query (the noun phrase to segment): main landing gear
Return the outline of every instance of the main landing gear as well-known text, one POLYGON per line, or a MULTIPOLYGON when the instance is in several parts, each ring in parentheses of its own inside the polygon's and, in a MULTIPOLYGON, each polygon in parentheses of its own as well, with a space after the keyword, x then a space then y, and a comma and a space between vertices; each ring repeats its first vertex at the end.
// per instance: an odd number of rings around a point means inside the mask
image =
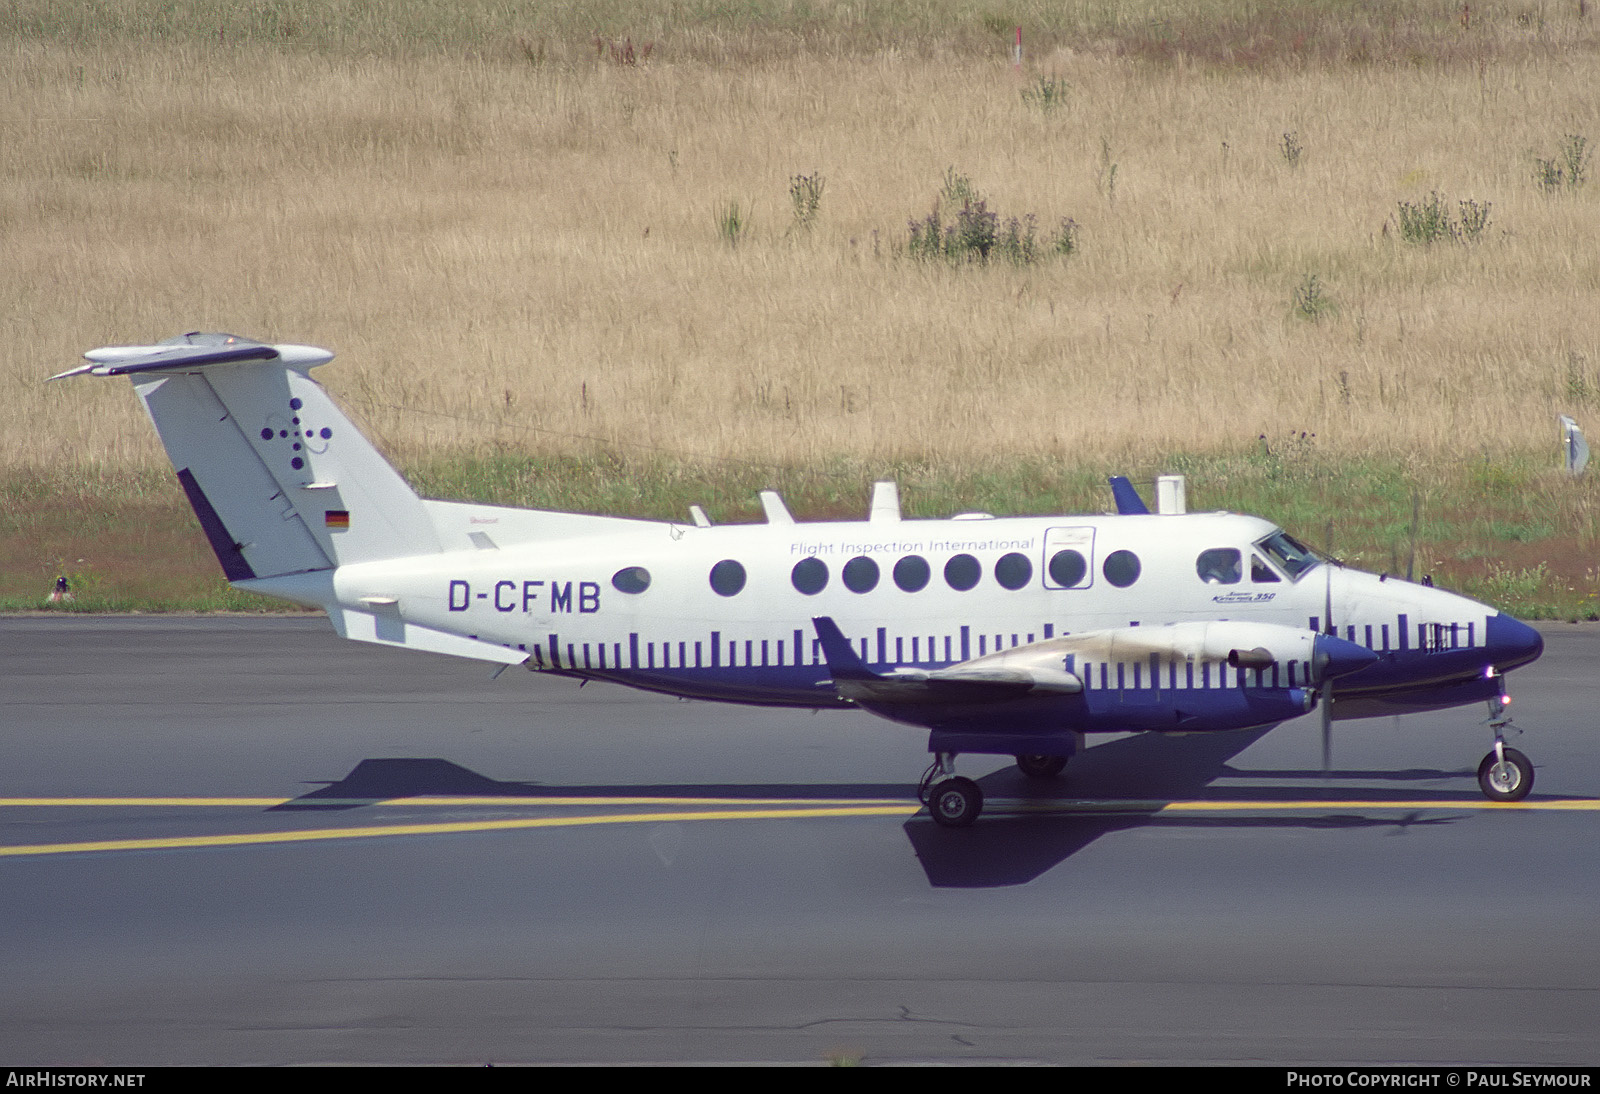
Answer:
POLYGON ((971 825, 983 811, 983 792, 974 780, 954 775, 955 753, 936 753, 933 762, 923 776, 919 785, 919 798, 926 805, 933 820, 943 827, 965 827, 971 825))
POLYGON ((1069 757, 1058 755, 1030 754, 1019 754, 1015 757, 1017 766, 1024 775, 1032 779, 1049 779, 1060 775, 1067 765, 1069 757))
POLYGON ((1482 794, 1491 801, 1508 802, 1520 801, 1530 793, 1534 780, 1534 770, 1530 760, 1520 751, 1505 744, 1504 731, 1513 722, 1508 712, 1510 699, 1505 693, 1503 679, 1497 671, 1492 668, 1487 671, 1500 682, 1499 693, 1488 700, 1489 716, 1487 723, 1494 732, 1494 746, 1479 764, 1477 775, 1482 794))
MULTIPOLYGON (((983 811, 984 797, 981 789, 974 780, 954 775, 955 752, 939 752, 919 783, 919 798, 937 825, 953 828, 970 826, 983 811)), ((1069 757, 1058 755, 1034 754, 1020 754, 1015 757, 1018 767, 1025 776, 1035 779, 1047 779, 1057 777, 1066 767, 1069 757)))

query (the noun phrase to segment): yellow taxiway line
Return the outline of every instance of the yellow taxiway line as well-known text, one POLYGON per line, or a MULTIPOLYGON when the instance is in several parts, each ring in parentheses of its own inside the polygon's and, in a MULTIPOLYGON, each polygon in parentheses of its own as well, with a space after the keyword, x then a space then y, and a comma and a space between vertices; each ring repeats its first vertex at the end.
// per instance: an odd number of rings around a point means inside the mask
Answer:
POLYGON ((186 848, 238 846, 400 836, 435 835, 608 824, 814 817, 888 815, 911 815, 920 808, 909 804, 893 805, 770 809, 702 810, 411 824, 401 824, 246 833, 11 846, 0 846, 0 857, 186 848))
POLYGON ((1220 801, 1201 800, 1156 802, 1073 802, 1074 809, 1087 812, 1151 808, 1161 812, 1237 812, 1305 810, 1407 810, 1448 811, 1471 810, 1576 811, 1600 811, 1600 799, 1558 799, 1512 802, 1496 802, 1481 798, 1456 800, 1310 800, 1278 801, 1264 800, 1220 801))
MULTIPOLYGON (((891 800, 699 799, 647 797, 585 798, 440 797, 385 799, 382 804, 416 806, 510 805, 529 806, 607 806, 672 805, 671 810, 426 823, 407 823, 224 834, 0 846, 0 858, 87 853, 245 846, 403 836, 445 835, 545 828, 675 822, 881 816, 909 817, 922 810, 915 803, 891 800)), ((1297 811, 1600 811, 1600 799, 1557 799, 1500 803, 1480 799, 1442 800, 1140 801, 1076 800, 1033 801, 995 800, 989 803, 993 814, 1050 813, 1058 815, 1216 813, 1251 813, 1297 811)), ((267 798, 40 798, 0 798, 0 806, 218 806, 267 807, 318 800, 267 798)), ((360 804, 380 804, 372 799, 357 799, 360 804)), ((323 799, 319 804, 339 804, 336 800, 323 799)))
POLYGON ((627 806, 650 805, 679 806, 752 806, 899 804, 903 799, 874 799, 700 798, 677 796, 483 796, 464 796, 346 797, 342 798, 320 797, 32 797, 0 798, 0 807, 242 807, 271 808, 290 805, 321 806, 400 804, 423 806, 627 806))
MULTIPOLYGON (((704 798, 673 796, 407 796, 403 797, 295 798, 267 797, 30 797, 0 798, 0 808, 109 807, 155 807, 274 808, 294 805, 312 807, 401 805, 417 807, 467 806, 558 807, 620 807, 641 806, 754 808, 759 807, 899 807, 905 799, 751 798, 704 798)), ((1600 799, 1545 799, 1507 803, 1478 798, 1409 800, 1327 799, 1262 800, 1006 799, 994 798, 986 804, 993 810, 1034 810, 1065 813, 1126 812, 1220 812, 1337 809, 1472 810, 1600 811, 1600 799)), ((780 809, 785 816, 793 809, 780 809)))

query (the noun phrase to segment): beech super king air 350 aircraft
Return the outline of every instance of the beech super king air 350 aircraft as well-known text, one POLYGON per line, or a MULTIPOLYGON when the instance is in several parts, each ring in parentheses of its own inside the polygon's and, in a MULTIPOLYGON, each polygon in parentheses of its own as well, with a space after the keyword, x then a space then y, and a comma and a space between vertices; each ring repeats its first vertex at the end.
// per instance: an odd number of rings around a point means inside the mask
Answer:
POLYGON ((1119 515, 902 520, 895 484, 878 483, 865 522, 795 523, 776 493, 764 492, 765 524, 712 527, 696 507, 691 523, 634 520, 420 499, 308 375, 334 355, 323 349, 194 332, 159 344, 93 349, 85 365, 60 375, 129 376, 153 420, 206 536, 234 587, 325 610, 340 636, 703 699, 805 708, 852 707, 928 729, 933 761, 921 788, 934 820, 949 827, 972 823, 983 807, 978 784, 953 772, 958 753, 1011 754, 1029 777, 1055 777, 1091 732, 1215 732, 1274 725, 1320 708, 1326 768, 1329 721, 1488 702, 1494 744, 1478 769, 1483 794, 1506 802, 1526 796, 1535 776, 1526 756, 1505 744, 1505 672, 1540 656, 1542 637, 1520 621, 1456 594, 1346 568, 1316 555, 1265 519, 1227 513, 1150 513, 1126 479, 1113 480, 1119 515))

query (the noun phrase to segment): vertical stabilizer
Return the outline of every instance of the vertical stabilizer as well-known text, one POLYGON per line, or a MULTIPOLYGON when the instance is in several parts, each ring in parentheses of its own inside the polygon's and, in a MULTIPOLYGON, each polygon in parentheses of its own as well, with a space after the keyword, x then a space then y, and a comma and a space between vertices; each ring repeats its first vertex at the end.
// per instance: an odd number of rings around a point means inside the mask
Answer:
POLYGON ((158 346, 110 347, 85 354, 93 364, 73 372, 129 376, 151 417, 198 518, 230 581, 269 577, 355 563, 434 553, 440 549, 434 526, 418 497, 306 372, 333 357, 328 351, 304 346, 271 346, 226 335, 192 334, 158 346))

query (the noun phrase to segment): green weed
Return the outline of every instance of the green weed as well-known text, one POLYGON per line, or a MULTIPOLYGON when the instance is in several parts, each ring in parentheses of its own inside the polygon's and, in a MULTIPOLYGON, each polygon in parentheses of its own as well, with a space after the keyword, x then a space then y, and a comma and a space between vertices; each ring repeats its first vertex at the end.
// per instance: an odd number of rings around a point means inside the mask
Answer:
POLYGON ((1526 543, 1546 539, 1553 535, 1555 530, 1553 526, 1547 522, 1537 522, 1496 520, 1488 522, 1488 532, 1495 539, 1511 542, 1526 543))
POLYGON ((907 254, 918 261, 942 260, 954 265, 972 264, 983 265, 998 261, 1017 266, 1033 265, 1047 254, 1066 257, 1078 248, 1078 228, 1071 218, 1062 218, 1054 235, 1041 242, 1036 217, 1033 213, 1002 219, 976 191, 968 178, 951 169, 947 172, 940 198, 953 204, 959 197, 961 205, 952 220, 942 214, 942 202, 937 202, 927 218, 910 220, 907 254))
POLYGON ((1520 489, 1526 485, 1525 478, 1503 464, 1493 463, 1486 454, 1482 459, 1473 460, 1467 466, 1467 481, 1473 489, 1489 494, 1502 494, 1520 489))
POLYGON ((944 203, 952 205, 979 202, 981 198, 969 177, 957 171, 953 165, 947 168, 941 188, 940 197, 944 203))
POLYGON ((1562 167, 1556 159, 1536 158, 1534 175, 1535 179, 1543 190, 1548 193, 1558 192, 1562 189, 1564 181, 1564 172, 1562 167))
POLYGON ((1488 227, 1492 203, 1468 199, 1458 202, 1459 216, 1453 216, 1444 197, 1437 190, 1419 202, 1398 202, 1398 215, 1401 237, 1405 242, 1418 245, 1430 245, 1438 241, 1476 242, 1488 227))
POLYGON ((1548 594, 1551 576, 1545 563, 1540 563, 1534 566, 1515 569, 1494 565, 1486 576, 1467 580, 1464 591, 1468 595, 1507 608, 1515 614, 1542 616, 1559 613, 1550 611, 1550 598, 1548 594))
POLYGON ((1591 375, 1587 365, 1587 359, 1583 353, 1573 350, 1566 354, 1565 377, 1563 395, 1567 400, 1577 403, 1586 403, 1600 394, 1600 386, 1591 375))
MULTIPOLYGON (((1327 292, 1325 285, 1315 273, 1307 273, 1293 290, 1292 303, 1294 314, 1303 319, 1315 322, 1333 313, 1335 309, 1334 302, 1327 292)), ((1347 377, 1341 374, 1341 388, 1345 401, 1349 402, 1347 377)))
POLYGON ((803 232, 809 232, 813 226, 818 215, 825 186, 825 179, 818 171, 808 175, 796 175, 791 178, 789 190, 796 228, 803 232))
POLYGON ((715 222, 718 235, 728 246, 736 248, 743 238, 749 227, 749 216, 747 211, 742 210, 737 200, 729 200, 715 209, 715 222))
POLYGON ((1113 160, 1109 138, 1101 137, 1101 154, 1095 176, 1096 189, 1109 203, 1114 205, 1116 185, 1119 164, 1113 160))
POLYGON ((989 34, 1008 36, 1012 34, 1020 22, 1020 18, 1011 12, 1001 11, 997 12, 991 11, 983 14, 980 20, 983 27, 989 34))
POLYGON ((1031 86, 1023 90, 1022 97, 1025 102, 1047 112, 1066 103, 1069 86, 1064 79, 1054 76, 1039 75, 1031 86))
POLYGON ((1592 154, 1586 136, 1569 134, 1564 137, 1562 154, 1566 175, 1568 189, 1577 189, 1586 181, 1588 162, 1592 154))
POLYGON ((1298 168, 1304 152, 1304 148, 1297 131, 1290 131, 1282 134, 1278 147, 1280 154, 1288 166, 1292 169, 1298 168))
POLYGON ((1454 231, 1449 212, 1441 195, 1433 191, 1428 198, 1416 203, 1401 201, 1398 210, 1401 235, 1407 243, 1427 245, 1443 239, 1454 239, 1454 231))
POLYGON ((1588 166, 1592 153, 1586 136, 1567 133, 1564 138, 1556 156, 1551 158, 1535 157, 1534 179, 1546 193, 1579 189, 1587 179, 1588 166))
POLYGON ((1065 257, 1074 253, 1078 248, 1078 239, 1079 231, 1077 223, 1071 218, 1061 218, 1056 233, 1051 237, 1050 248, 1055 254, 1065 257))
POLYGON ((1488 226, 1492 203, 1467 199, 1459 202, 1459 213, 1457 238, 1465 242, 1476 242, 1488 226))

